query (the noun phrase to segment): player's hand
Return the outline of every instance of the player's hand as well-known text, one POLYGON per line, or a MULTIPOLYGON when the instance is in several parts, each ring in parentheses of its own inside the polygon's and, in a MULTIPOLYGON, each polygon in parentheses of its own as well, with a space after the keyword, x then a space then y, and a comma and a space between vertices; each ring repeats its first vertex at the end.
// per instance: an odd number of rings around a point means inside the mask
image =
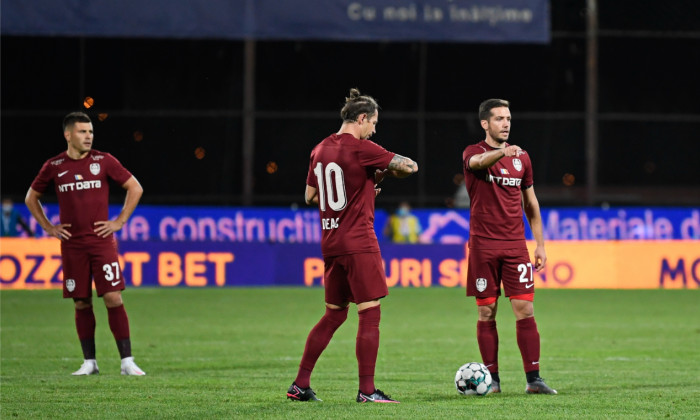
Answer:
POLYGON ((375 186, 382 182, 388 174, 387 175, 388 170, 381 170, 377 169, 375 172, 375 186))
POLYGON ((376 188, 376 185, 374 189, 375 191, 375 199, 378 196, 381 191, 381 188, 376 188))
POLYGON ((56 224, 58 225, 53 225, 49 228, 45 230, 49 236, 55 237, 61 240, 67 240, 71 237, 71 233, 66 229, 72 226, 69 224, 56 224))
POLYGON ((504 156, 509 157, 515 157, 519 156, 522 152, 522 150, 519 146, 515 145, 512 145, 505 148, 504 149, 504 156))
POLYGON ((546 264, 547 258, 546 253, 544 249, 544 247, 539 247, 539 246, 535 249, 534 254, 535 269, 538 272, 544 269, 546 264))
POLYGON ((109 220, 110 221, 99 221, 94 223, 95 227, 94 232, 100 237, 104 238, 115 232, 119 231, 123 226, 122 222, 109 220))

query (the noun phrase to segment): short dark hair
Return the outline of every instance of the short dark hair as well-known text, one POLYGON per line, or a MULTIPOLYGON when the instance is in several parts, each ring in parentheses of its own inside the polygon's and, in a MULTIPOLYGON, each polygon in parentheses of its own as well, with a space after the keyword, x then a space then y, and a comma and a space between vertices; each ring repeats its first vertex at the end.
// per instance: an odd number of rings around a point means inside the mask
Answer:
POLYGON ((63 120, 63 130, 72 129, 76 122, 85 123, 91 123, 91 120, 88 115, 83 112, 72 112, 65 116, 63 120))
POLYGON ((346 102, 340 112, 341 117, 344 122, 352 122, 356 121, 359 115, 364 114, 371 116, 375 114, 379 108, 379 106, 373 97, 366 95, 361 95, 359 90, 353 87, 350 91, 350 96, 345 98, 346 102))
POLYGON ((479 109, 479 120, 488 120, 491 115, 491 111, 493 108, 504 107, 509 108, 510 104, 509 101, 501 99, 487 99, 480 104, 479 109))

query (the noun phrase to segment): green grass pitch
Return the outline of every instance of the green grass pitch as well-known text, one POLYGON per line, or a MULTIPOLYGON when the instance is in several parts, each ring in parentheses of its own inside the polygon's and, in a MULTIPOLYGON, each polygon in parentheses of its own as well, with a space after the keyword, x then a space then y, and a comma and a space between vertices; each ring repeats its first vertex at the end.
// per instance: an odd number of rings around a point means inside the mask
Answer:
POLYGON ((88 377, 70 376, 83 361, 73 322, 72 302, 61 299, 59 291, 3 291, 1 295, 1 412, 2 419, 63 418, 194 418, 309 418, 357 419, 362 418, 547 418, 558 419, 581 418, 618 419, 698 418, 700 414, 700 290, 539 290, 534 307, 542 341, 541 374, 560 394, 556 396, 526 395, 524 376, 515 338, 514 319, 507 300, 500 299, 499 328, 502 393, 483 397, 458 395, 453 383, 454 373, 462 363, 481 360, 475 338, 476 309, 473 299, 464 297, 464 289, 392 289, 382 304, 381 339, 375 384, 403 403, 363 405, 354 402, 357 390, 355 343, 357 315, 354 307, 315 367, 312 384, 323 403, 302 403, 285 400, 285 391, 294 378, 308 332, 323 313, 323 290, 319 288, 256 288, 196 289, 130 288, 123 294, 131 323, 133 348, 137 363, 149 374, 144 377, 126 377, 119 375, 119 360, 101 300, 96 300, 98 362, 101 374, 88 377))

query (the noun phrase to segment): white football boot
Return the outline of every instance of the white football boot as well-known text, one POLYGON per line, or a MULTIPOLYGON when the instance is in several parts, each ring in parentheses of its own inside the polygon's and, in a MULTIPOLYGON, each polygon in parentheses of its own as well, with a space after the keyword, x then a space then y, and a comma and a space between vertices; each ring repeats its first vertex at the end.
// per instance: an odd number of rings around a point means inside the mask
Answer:
POLYGON ((147 374, 139 368, 135 363, 133 357, 127 357, 121 360, 121 375, 128 375, 143 376, 147 374))
POLYGON ((72 375, 77 376, 88 375, 99 374, 99 369, 97 363, 95 359, 86 359, 78 370, 72 373, 72 375))

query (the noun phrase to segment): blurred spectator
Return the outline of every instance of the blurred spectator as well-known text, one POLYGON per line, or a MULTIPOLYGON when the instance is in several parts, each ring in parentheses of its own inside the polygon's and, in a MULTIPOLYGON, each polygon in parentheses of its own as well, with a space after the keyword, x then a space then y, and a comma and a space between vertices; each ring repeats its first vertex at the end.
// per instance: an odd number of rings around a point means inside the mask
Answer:
POLYGON ((422 228, 417 217, 411 213, 411 205, 407 202, 401 202, 396 212, 390 216, 384 229, 384 236, 390 239, 395 243, 419 243, 419 236, 422 232, 422 228))
POLYGON ((467 190, 465 184, 464 176, 461 174, 459 174, 454 177, 453 181, 457 186, 454 196, 453 207, 458 208, 463 208, 468 209, 470 206, 470 198, 467 190))
POLYGON ((13 200, 9 198, 2 198, 2 219, 0 225, 0 236, 5 237, 16 237, 20 236, 20 231, 19 227, 27 233, 31 237, 35 236, 24 217, 14 208, 13 200))

